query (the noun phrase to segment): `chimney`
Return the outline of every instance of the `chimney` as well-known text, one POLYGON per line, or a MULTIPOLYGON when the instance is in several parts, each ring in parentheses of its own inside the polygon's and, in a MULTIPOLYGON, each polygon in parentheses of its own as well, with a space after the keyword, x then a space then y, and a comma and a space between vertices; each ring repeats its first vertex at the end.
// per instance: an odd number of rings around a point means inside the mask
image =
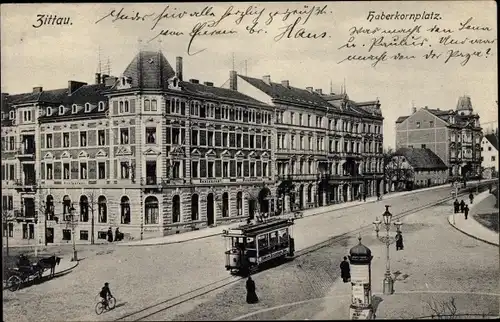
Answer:
POLYGON ((281 82, 282 86, 283 86, 287 88, 289 88, 290 84, 289 86, 289 80, 284 80, 281 82))
POLYGON ((440 111, 439 107, 438 109, 437 107, 437 111, 440 111))
POLYGON ((181 81, 183 80, 183 62, 182 57, 178 56, 177 58, 176 56, 176 74, 177 78, 181 81))
POLYGON ((101 75, 100 73, 96 73, 95 76, 95 83, 96 85, 100 84, 101 80, 101 75))
POLYGON ((306 87, 306 90, 310 92, 311 94, 313 91, 313 87, 306 87))
POLYGON ((199 84, 199 80, 195 79, 189 79, 189 82, 195 84, 199 84))
POLYGON ((426 109, 428 109, 428 106, 423 107, 426 109))
POLYGON ((268 85, 272 84, 271 83, 271 79, 270 75, 267 75, 263 76, 263 81, 268 85))
POLYGON ((214 83, 212 82, 204 82, 203 84, 207 86, 213 87, 214 83))
POLYGON ((105 82, 109 77, 109 75, 105 74, 104 73, 101 77, 101 83, 104 84, 105 82))
POLYGON ((321 95, 324 93, 322 93, 322 89, 317 89, 315 90, 316 92, 317 93, 321 95))
POLYGON ((235 71, 230 71, 229 86, 230 89, 236 91, 237 91, 237 72, 235 71))
POLYGON ((412 113, 416 113, 417 109, 415 106, 413 107, 412 108, 412 113))
POLYGON ((43 91, 43 87, 33 87, 33 93, 39 93, 43 91))
POLYGON ((87 83, 75 81, 70 81, 72 80, 68 81, 68 95, 70 95, 76 91, 76 90, 85 85, 87 85, 87 83))

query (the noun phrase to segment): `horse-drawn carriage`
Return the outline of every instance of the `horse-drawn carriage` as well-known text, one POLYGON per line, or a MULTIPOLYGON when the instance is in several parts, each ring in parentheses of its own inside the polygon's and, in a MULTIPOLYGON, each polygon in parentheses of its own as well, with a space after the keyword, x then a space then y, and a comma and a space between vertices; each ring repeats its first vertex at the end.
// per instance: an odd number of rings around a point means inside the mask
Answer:
POLYGON ((6 283, 6 288, 13 292, 18 290, 24 283, 40 281, 42 278, 45 271, 50 269, 50 277, 53 277, 55 274, 55 268, 60 262, 61 258, 54 256, 47 257, 39 259, 36 263, 31 263, 25 256, 21 255, 17 264, 17 267, 8 269, 8 276, 6 283))

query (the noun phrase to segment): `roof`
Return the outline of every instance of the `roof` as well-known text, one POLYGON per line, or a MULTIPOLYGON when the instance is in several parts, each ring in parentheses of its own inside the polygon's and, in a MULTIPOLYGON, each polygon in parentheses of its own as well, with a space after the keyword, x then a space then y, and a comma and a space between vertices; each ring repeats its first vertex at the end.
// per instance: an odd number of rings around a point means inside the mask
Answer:
POLYGON ((265 232, 275 230, 293 225, 293 221, 286 219, 271 218, 267 221, 262 223, 252 224, 247 224, 241 225, 237 228, 231 229, 232 230, 241 230, 244 235, 256 235, 265 232))
POLYGON ((472 111, 473 110, 471 100, 472 99, 468 96, 463 96, 458 99, 457 107, 456 110, 459 111, 464 110, 468 110, 472 111))
POLYGON ((407 119, 408 118, 410 117, 408 116, 400 116, 396 121, 396 123, 401 123, 407 119))
POLYGON ((241 78, 249 83, 253 86, 265 93, 274 99, 285 101, 292 103, 304 105, 311 105, 317 107, 331 108, 332 106, 318 94, 307 90, 294 87, 290 86, 286 87, 281 84, 270 82, 269 84, 260 79, 249 77, 247 76, 237 75, 241 78))
POLYGON ((251 97, 234 90, 206 85, 202 84, 198 84, 189 82, 181 81, 180 84, 182 89, 189 93, 196 95, 200 95, 214 98, 220 100, 230 99, 248 103, 261 105, 265 105, 265 104, 251 97))
POLYGON ((141 51, 134 58, 122 74, 125 76, 130 77, 132 82, 131 87, 152 88, 166 88, 167 80, 175 75, 175 71, 161 52, 141 51))
POLYGON ((415 169, 427 170, 446 169, 448 168, 446 164, 432 151, 426 148, 400 148, 393 154, 396 155, 404 156, 410 165, 415 169))
POLYGON ((498 139, 496 135, 491 133, 489 134, 485 134, 484 137, 492 144, 494 148, 498 151, 498 139))

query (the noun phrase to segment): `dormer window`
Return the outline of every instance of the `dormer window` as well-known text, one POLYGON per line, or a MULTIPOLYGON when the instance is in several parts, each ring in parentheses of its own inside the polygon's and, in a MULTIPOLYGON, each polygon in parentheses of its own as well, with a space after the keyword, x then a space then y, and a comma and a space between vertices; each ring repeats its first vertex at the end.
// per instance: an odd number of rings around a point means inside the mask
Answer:
POLYGON ((77 106, 78 105, 74 104, 72 106, 72 114, 76 114, 78 111, 77 106))
POLYGON ((62 105, 60 106, 59 107, 59 115, 64 115, 64 106, 62 105))
POLYGON ((48 106, 50 107, 47 107, 46 114, 47 112, 47 116, 51 116, 53 112, 52 107, 48 106))
POLYGON ((100 101, 102 102, 99 102, 98 107, 98 111, 100 112, 104 111, 105 107, 105 106, 104 102, 100 101))
POLYGON ((15 111, 11 111, 10 110, 9 115, 10 120, 13 120, 15 117, 15 111))
POLYGON ((91 107, 90 103, 85 103, 85 112, 87 113, 91 111, 91 107))
POLYGON ((121 85, 124 86, 126 85, 127 81, 126 82, 126 77, 122 77, 121 81, 121 85))

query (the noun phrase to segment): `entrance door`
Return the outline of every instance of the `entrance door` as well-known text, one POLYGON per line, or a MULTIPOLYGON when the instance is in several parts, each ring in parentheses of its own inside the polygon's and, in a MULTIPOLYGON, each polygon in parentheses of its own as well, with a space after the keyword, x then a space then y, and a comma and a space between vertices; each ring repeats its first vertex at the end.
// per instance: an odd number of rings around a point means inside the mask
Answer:
POLYGON ((254 200, 249 200, 249 217, 250 219, 254 219, 255 212, 256 206, 256 201, 254 200))
POLYGON ((349 201, 348 198, 348 186, 346 183, 343 187, 343 201, 345 202, 349 201))
POLYGON ((47 228, 46 235, 46 242, 49 243, 54 243, 54 228, 47 228))
POLYGON ((212 193, 209 193, 207 197, 207 225, 209 226, 214 224, 214 197, 212 193))
POLYGON ((299 199, 300 209, 304 209, 304 185, 300 185, 299 192, 299 199))

